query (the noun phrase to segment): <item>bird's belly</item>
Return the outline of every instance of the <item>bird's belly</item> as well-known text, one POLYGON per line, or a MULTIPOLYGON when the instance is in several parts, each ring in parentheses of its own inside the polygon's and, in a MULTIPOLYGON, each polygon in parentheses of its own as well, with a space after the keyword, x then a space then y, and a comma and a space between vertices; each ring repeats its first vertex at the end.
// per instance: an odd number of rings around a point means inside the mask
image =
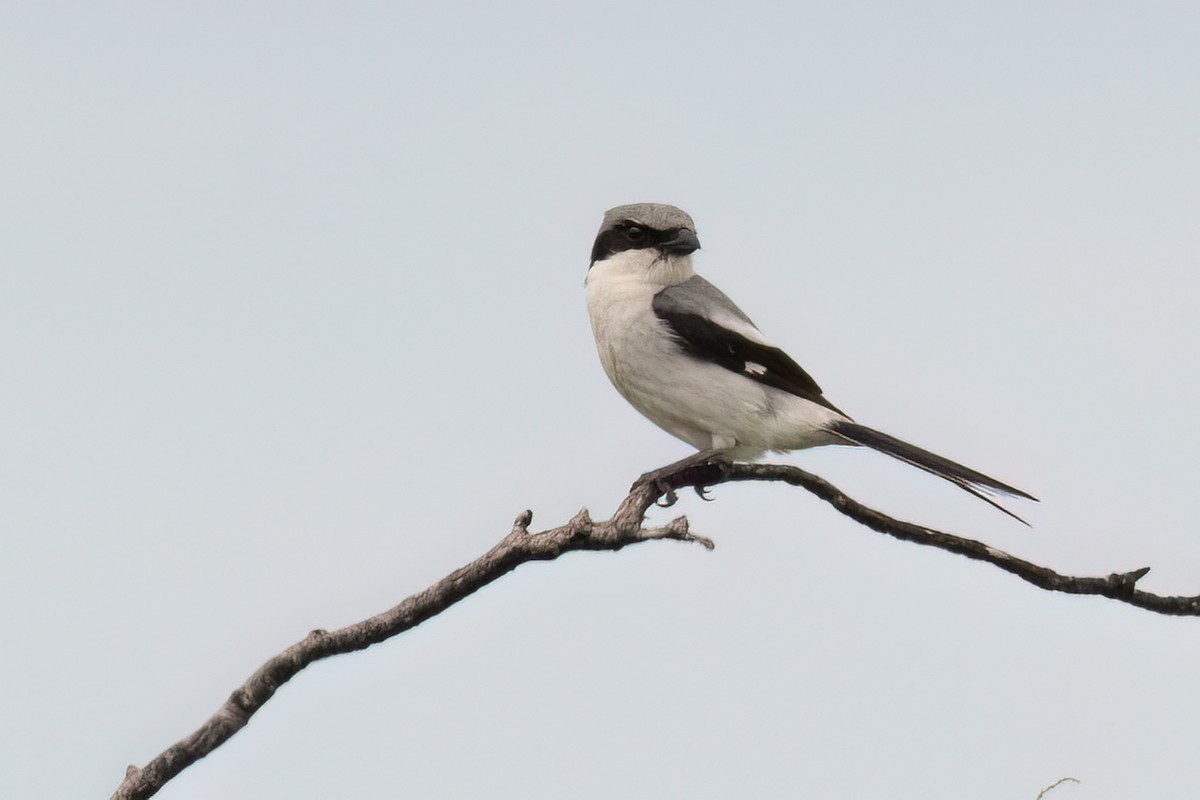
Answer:
POLYGON ((661 428, 698 449, 734 449, 747 457, 768 450, 793 450, 828 442, 821 429, 828 410, 802 399, 771 388, 712 363, 689 356, 662 331, 645 324, 648 318, 652 325, 661 325, 652 315, 629 320, 629 324, 599 341, 601 361, 612 383, 632 406, 661 428))
POLYGON ((641 286, 613 283, 588 286, 589 311, 601 363, 612 384, 633 407, 661 428, 698 449, 731 449, 740 457, 750 457, 768 450, 785 451, 829 443, 830 438, 824 429, 833 411, 685 353, 651 309, 652 293, 641 286))

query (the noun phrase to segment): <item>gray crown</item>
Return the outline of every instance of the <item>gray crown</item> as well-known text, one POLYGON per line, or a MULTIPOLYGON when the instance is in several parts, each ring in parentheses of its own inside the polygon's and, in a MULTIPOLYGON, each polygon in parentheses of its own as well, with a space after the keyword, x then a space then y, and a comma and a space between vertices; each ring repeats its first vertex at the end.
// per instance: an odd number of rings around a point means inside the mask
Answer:
POLYGON ((627 221, 635 222, 639 225, 656 230, 665 231, 681 228, 685 228, 695 233, 695 225, 690 215, 675 206, 664 204, 640 203, 615 207, 607 211, 600 229, 601 233, 627 221))

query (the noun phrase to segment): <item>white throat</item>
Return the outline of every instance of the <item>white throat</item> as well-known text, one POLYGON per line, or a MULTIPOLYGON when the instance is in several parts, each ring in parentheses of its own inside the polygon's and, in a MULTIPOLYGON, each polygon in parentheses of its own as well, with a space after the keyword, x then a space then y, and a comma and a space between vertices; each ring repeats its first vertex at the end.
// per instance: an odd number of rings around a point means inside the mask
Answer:
POLYGON ((665 255, 655 249, 635 249, 618 252, 592 265, 585 282, 589 284, 595 280, 608 281, 613 280, 638 282, 664 287, 681 284, 695 275, 691 255, 665 255))

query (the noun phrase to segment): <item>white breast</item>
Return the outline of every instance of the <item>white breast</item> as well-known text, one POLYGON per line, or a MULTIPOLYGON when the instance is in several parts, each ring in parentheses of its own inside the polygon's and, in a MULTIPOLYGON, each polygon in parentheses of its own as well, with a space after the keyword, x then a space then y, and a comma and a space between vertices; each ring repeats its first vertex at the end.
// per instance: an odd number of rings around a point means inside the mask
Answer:
POLYGON ((590 270, 586 281, 588 309, 599 357, 606 374, 622 394, 626 394, 625 387, 640 369, 638 365, 649 361, 659 361, 666 356, 664 345, 664 332, 652 309, 653 296, 664 287, 647 282, 644 277, 644 268, 639 269, 620 254, 598 264, 590 270))
MULTIPOLYGON (((767 450, 791 450, 825 442, 824 423, 833 415, 827 409, 757 382, 741 374, 685 354, 667 327, 653 312, 653 297, 669 284, 658 281, 666 270, 646 256, 646 251, 626 251, 594 265, 586 279, 588 309, 601 363, 611 382, 631 405, 661 428, 698 449, 727 449, 738 458, 752 458, 767 450)), ((680 280, 678 268, 669 276, 679 282, 692 276, 690 259, 680 280)))

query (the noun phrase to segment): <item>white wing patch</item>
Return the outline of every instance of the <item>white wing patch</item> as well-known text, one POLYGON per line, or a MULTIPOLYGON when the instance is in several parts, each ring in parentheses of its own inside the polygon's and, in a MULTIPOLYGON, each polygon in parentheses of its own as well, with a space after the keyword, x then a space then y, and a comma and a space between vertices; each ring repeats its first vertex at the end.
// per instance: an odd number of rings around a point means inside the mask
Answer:
POLYGON ((767 368, 762 365, 750 361, 746 361, 744 367, 744 371, 749 374, 759 376, 766 374, 767 368))
POLYGON ((754 342, 768 346, 774 346, 754 325, 723 309, 714 307, 706 310, 711 321, 724 329, 737 333, 754 342))

